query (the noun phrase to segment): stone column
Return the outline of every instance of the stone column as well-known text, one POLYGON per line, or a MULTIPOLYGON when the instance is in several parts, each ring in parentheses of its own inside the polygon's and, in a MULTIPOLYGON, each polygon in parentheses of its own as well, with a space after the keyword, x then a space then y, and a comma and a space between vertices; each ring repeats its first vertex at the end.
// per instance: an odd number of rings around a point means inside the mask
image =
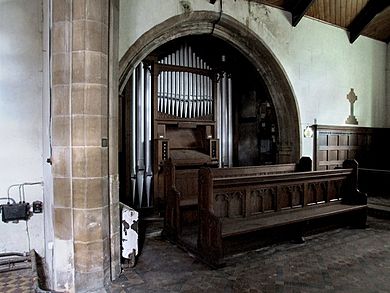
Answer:
MULTIPOLYGON (((53 0, 52 13, 52 60, 53 64, 52 81, 52 111, 53 123, 52 138, 53 152, 52 159, 54 188, 54 228, 55 232, 53 273, 54 289, 80 292, 95 291, 103 287, 110 280, 111 262, 111 235, 114 236, 113 244, 118 245, 119 233, 119 220, 117 229, 110 232, 110 207, 114 212, 118 204, 115 195, 110 196, 115 190, 109 187, 109 182, 115 181, 115 170, 111 170, 114 180, 109 180, 109 168, 108 164, 109 148, 108 120, 109 116, 108 104, 109 36, 109 0, 53 0)), ((120 260, 115 260, 117 267, 120 260)))
POLYGON ((118 86, 119 76, 119 60, 118 56, 119 40, 119 0, 110 0, 110 7, 109 40, 109 76, 108 80, 109 86, 109 189, 110 211, 110 228, 111 250, 111 279, 115 279, 119 275, 121 270, 120 261, 120 249, 121 245, 120 240, 119 191, 119 178, 118 155, 118 139, 119 106, 118 86))

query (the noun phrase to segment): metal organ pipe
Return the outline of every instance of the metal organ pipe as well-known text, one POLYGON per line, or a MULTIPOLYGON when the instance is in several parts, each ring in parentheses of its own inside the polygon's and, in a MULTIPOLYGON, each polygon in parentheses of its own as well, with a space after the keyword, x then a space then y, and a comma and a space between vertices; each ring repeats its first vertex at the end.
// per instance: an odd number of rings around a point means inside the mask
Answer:
POLYGON ((227 99, 226 78, 226 74, 224 73, 222 74, 221 87, 221 138, 222 150, 221 154, 222 162, 222 166, 224 167, 228 166, 227 147, 227 140, 228 142, 227 133, 227 99))
MULTIPOLYGON (((189 73, 188 82, 188 98, 189 102, 188 109, 188 118, 192 118, 193 117, 192 113, 193 105, 193 73, 189 73)), ((192 55, 192 50, 190 46, 188 46, 188 67, 193 67, 192 61, 193 53, 192 55)))
MULTIPOLYGON (((183 90, 184 106, 184 118, 188 118, 188 101, 189 97, 188 92, 188 72, 183 72, 183 82, 184 86, 183 90)), ((182 46, 183 56, 183 65, 184 67, 188 67, 188 60, 187 47, 186 44, 183 48, 182 46)))
POLYGON ((228 109, 228 151, 229 167, 233 167, 233 127, 232 102, 232 81, 230 76, 228 76, 227 79, 227 89, 228 109))
MULTIPOLYGON (((207 115, 211 115, 213 110, 213 82, 210 74, 195 73, 190 71, 181 70, 177 71, 166 71, 160 72, 158 79, 159 85, 158 98, 159 104, 158 111, 181 118, 188 119, 195 118, 207 115)), ((193 68, 205 70, 211 70, 211 68, 199 57, 193 52, 191 47, 186 44, 176 51, 161 59, 158 63, 179 66, 187 68, 193 68)))
MULTIPOLYGON (((197 74, 193 74, 193 81, 192 79, 193 87, 193 117, 197 117, 197 96, 198 96, 197 92, 198 88, 197 83, 197 74)), ((194 52, 193 51, 192 58, 192 64, 195 69, 197 67, 196 60, 196 56, 194 52)))
POLYGON ((222 123, 221 119, 222 102, 221 104, 222 96, 222 88, 220 79, 221 75, 217 77, 218 82, 216 88, 216 98, 217 96, 216 103, 216 109, 217 109, 216 113, 216 117, 217 137, 220 141, 219 146, 219 155, 220 153, 219 166, 221 169, 222 165, 222 159, 223 161, 222 153, 223 155, 222 148, 222 123))
POLYGON ((134 69, 131 76, 131 132, 131 160, 130 165, 131 163, 130 169, 131 167, 131 185, 133 198, 132 199, 133 203, 135 202, 136 190, 136 177, 137 173, 136 164, 137 157, 136 156, 136 117, 137 113, 136 84, 136 69, 134 69))
MULTIPOLYGON (((176 103, 175 116, 179 116, 180 110, 180 98, 179 100, 180 94, 180 72, 176 72, 176 98, 175 96, 176 103)), ((176 65, 180 66, 180 59, 179 61, 180 56, 180 52, 178 49, 176 52, 176 65)))
POLYGON ((231 78, 225 73, 221 73, 217 87, 218 88, 217 92, 218 94, 217 105, 219 110, 218 113, 219 122, 217 125, 218 129, 217 130, 218 137, 220 140, 220 155, 221 159, 220 166, 223 167, 227 167, 232 166, 233 162, 233 148, 232 111, 232 85, 231 78))
POLYGON ((136 128, 137 138, 137 146, 136 150, 137 162, 137 184, 138 188, 139 204, 141 207, 142 201, 142 197, 144 181, 145 165, 145 155, 144 151, 145 135, 144 123, 145 119, 144 114, 145 114, 144 83, 144 75, 143 64, 141 63, 137 66, 136 73, 137 85, 136 89, 137 93, 136 97, 137 101, 137 124, 136 128))
MULTIPOLYGON (((175 80, 176 80, 175 76, 175 72, 170 71, 172 72, 168 73, 170 74, 171 84, 171 107, 170 114, 175 115, 175 80)), ((173 65, 175 64, 175 57, 174 53, 171 54, 171 58, 170 60, 173 65)))
POLYGON ((145 152, 144 150, 145 158, 145 175, 146 203, 148 207, 151 205, 150 198, 151 200, 151 187, 153 175, 153 165, 152 152, 151 154, 152 148, 152 98, 151 85, 152 79, 150 66, 146 67, 145 65, 144 69, 145 75, 144 89, 145 95, 145 114, 144 118, 145 126, 145 152))
MULTIPOLYGON (((167 94, 166 92, 168 102, 167 105, 167 113, 170 114, 171 112, 171 81, 171 77, 170 72, 166 72, 167 80, 167 94)), ((167 58, 167 64, 171 64, 171 57, 170 54, 167 58)))
MULTIPOLYGON (((131 172, 131 180, 133 200, 133 206, 141 207, 145 202, 147 207, 151 205, 151 187, 153 174, 152 143, 152 95, 151 88, 152 78, 150 70, 147 64, 140 63, 134 70, 131 79, 131 113, 130 126, 132 135, 131 142, 131 160, 130 164, 131 172)), ((163 90, 159 88, 160 94, 163 90)))
MULTIPOLYGON (((201 116, 200 107, 201 100, 200 102, 201 96, 201 76, 198 74, 196 74, 197 92, 197 96, 196 94, 197 100, 197 112, 196 116, 198 117, 201 116)), ((200 68, 200 61, 199 57, 196 57, 196 68, 200 68)))

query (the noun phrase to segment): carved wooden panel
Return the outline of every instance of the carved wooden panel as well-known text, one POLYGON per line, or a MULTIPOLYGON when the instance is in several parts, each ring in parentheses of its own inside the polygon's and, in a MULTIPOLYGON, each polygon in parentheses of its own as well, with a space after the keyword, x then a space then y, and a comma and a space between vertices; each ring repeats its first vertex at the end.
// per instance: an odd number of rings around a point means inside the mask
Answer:
POLYGON ((184 170, 176 170, 176 174, 175 178, 176 178, 175 182, 177 190, 181 192, 181 193, 183 197, 184 195, 185 199, 190 199, 194 198, 197 199, 198 193, 198 170, 196 169, 188 169, 184 170))
POLYGON ((320 182, 312 182, 308 183, 307 188, 306 204, 308 205, 313 204, 320 203, 326 201, 327 197, 327 184, 324 182, 318 181, 320 182))
POLYGON ((250 211, 250 214, 253 215, 266 212, 273 211, 276 209, 276 188, 274 187, 266 187, 264 188, 260 188, 252 190, 251 189, 250 196, 250 207, 248 207, 250 211))
POLYGON ((228 217, 228 199, 227 194, 223 193, 219 193, 221 194, 215 194, 214 211, 215 216, 220 218, 227 217, 228 217))
POLYGON ((341 199, 341 190, 343 182, 342 180, 333 180, 328 182, 328 190, 327 199, 328 201, 332 201, 341 199))
POLYGON ((242 217, 244 212, 245 192, 240 190, 235 191, 231 191, 223 193, 215 193, 215 205, 214 209, 216 217, 226 217, 231 218, 238 217, 242 217))
POLYGON ((327 170, 342 166, 342 162, 347 159, 354 159, 358 161, 360 166, 370 167, 377 167, 384 164, 384 160, 388 161, 385 141, 386 137, 389 133, 389 129, 379 128, 339 126, 313 125, 314 135, 314 170, 327 170))

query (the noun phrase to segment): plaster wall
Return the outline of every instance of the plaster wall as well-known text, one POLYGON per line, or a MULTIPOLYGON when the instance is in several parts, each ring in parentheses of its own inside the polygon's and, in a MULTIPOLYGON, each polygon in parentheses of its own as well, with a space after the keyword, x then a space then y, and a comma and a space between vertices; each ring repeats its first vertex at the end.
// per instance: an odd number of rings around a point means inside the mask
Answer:
MULTIPOLYGON (((377 41, 361 36, 352 44, 349 43, 346 31, 306 17, 295 28, 291 26, 291 15, 287 12, 251 1, 241 0, 222 2, 223 13, 233 17, 254 31, 267 46, 285 70, 295 94, 300 116, 300 127, 303 134, 303 128, 314 123, 314 119, 319 124, 345 125, 345 121, 349 114, 349 103, 345 97, 353 87, 358 99, 355 105, 355 115, 359 122, 359 126, 386 127, 390 126, 385 117, 389 107, 386 103, 386 55, 387 47, 385 43, 377 41)), ((163 6, 159 0, 120 0, 119 48, 119 58, 123 56, 128 49, 141 35, 160 23, 171 17, 184 13, 189 10, 196 11, 200 10, 219 11, 220 7, 219 1, 214 5, 204 0, 191 0, 185 1, 169 0, 165 1, 163 6)), ((302 137, 302 155, 312 156, 312 139, 302 137)))
MULTIPOLYGON (((0 132, 1 136, 0 155, 0 198, 7 197, 7 190, 10 185, 26 182, 39 182, 43 180, 42 157, 42 65, 42 0, 0 0, 0 132)), ((0 252, 28 252, 29 244, 25 220, 18 223, 8 223, 0 222, 0 252)), ((30 247, 35 249, 39 254, 43 255, 44 243, 44 213, 33 215, 27 223, 30 239, 30 247)), ((36 200, 43 201, 43 189, 41 185, 25 187, 26 195, 26 201, 31 203, 36 200)), ((9 195, 19 203, 18 188, 12 188, 9 195)), ((1 200, 0 204, 5 204, 7 200, 1 200)))

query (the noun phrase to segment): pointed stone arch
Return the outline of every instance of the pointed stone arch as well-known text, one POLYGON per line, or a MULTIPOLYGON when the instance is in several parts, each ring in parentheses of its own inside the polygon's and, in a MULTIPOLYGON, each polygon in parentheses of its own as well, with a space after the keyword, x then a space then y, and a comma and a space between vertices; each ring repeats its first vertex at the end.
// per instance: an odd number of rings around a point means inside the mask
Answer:
POLYGON ((259 36, 235 19, 225 14, 220 15, 219 13, 207 11, 199 11, 188 14, 184 14, 172 17, 154 27, 140 37, 127 51, 121 59, 119 65, 119 71, 120 75, 119 84, 119 91, 122 92, 135 66, 154 50, 160 46, 174 39, 190 35, 195 35, 210 34, 227 42, 247 57, 257 70, 267 86, 277 114, 277 118, 279 129, 279 139, 280 143, 278 152, 279 156, 279 163, 295 162, 299 160, 300 152, 300 127, 298 106, 291 86, 289 80, 280 63, 270 50, 259 37, 259 36))

